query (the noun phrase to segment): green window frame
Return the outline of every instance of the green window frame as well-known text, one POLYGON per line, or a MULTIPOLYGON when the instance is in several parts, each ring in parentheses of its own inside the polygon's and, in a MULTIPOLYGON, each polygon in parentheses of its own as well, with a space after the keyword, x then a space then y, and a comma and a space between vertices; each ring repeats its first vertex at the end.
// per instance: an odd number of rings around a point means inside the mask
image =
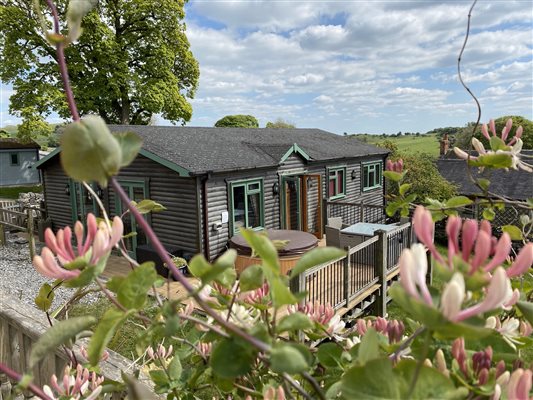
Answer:
POLYGON ((248 228, 258 230, 264 229, 264 222, 265 218, 264 213, 264 190, 263 179, 252 179, 230 182, 229 187, 230 220, 231 224, 230 232, 237 235, 240 227, 248 228), (255 209, 255 217, 256 223, 253 223, 253 215, 250 211, 255 209), (239 199, 235 197, 240 196, 242 197, 239 199))
POLYGON ((381 161, 379 162, 364 163, 362 167, 363 170, 362 175, 362 190, 367 191, 382 187, 382 180, 383 164, 381 161))
POLYGON ((337 167, 333 168, 329 168, 327 172, 328 174, 328 194, 329 200, 332 200, 344 197, 346 196, 346 167, 337 167))
POLYGON ((10 165, 12 166, 16 166, 20 165, 19 154, 20 153, 11 153, 9 154, 10 158, 10 165))
MULTIPOLYGON (((88 213, 92 213, 97 217, 101 214, 97 202, 87 190, 81 182, 77 182, 69 178, 70 203, 71 205, 71 217, 73 224, 77 221, 85 222, 88 213)), ((95 192, 98 187, 96 183, 90 183, 90 185, 95 192)))

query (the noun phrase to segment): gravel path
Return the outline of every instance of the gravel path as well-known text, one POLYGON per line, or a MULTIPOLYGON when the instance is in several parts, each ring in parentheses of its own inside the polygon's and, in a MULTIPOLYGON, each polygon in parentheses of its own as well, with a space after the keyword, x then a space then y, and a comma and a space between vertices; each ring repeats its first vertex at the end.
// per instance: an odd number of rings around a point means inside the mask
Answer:
MULTIPOLYGON (((7 295, 18 299, 24 303, 30 305, 35 306, 34 300, 37 295, 42 284, 46 282, 52 284, 53 280, 48 279, 39 274, 34 268, 30 261, 29 252, 29 245, 26 243, 17 243, 18 241, 23 242, 15 235, 6 234, 7 238, 7 246, 0 246, 0 297, 7 295)), ((55 290, 55 296, 52 307, 53 309, 66 302, 74 292, 76 290, 60 287, 55 290)), ((92 303, 98 299, 101 295, 91 293, 81 300, 85 303, 92 303)), ((37 244, 37 254, 40 254, 42 245, 37 244)))

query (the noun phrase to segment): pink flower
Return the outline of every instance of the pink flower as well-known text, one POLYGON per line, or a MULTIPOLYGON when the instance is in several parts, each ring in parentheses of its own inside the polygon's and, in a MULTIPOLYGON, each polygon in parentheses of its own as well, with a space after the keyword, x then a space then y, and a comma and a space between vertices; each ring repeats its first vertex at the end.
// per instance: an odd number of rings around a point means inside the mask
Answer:
POLYGON ((63 378, 60 384, 55 374, 51 377, 50 386, 47 385, 43 386, 43 392, 53 399, 60 398, 67 398, 75 400, 81 399, 90 400, 97 399, 102 390, 103 377, 99 377, 95 372, 90 372, 79 364, 78 365, 73 376, 71 373, 71 367, 69 366, 65 367, 63 378), (57 398, 55 394, 59 395, 57 398))
POLYGON ((312 321, 321 325, 325 326, 327 334, 334 334, 344 329, 345 323, 341 320, 339 316, 335 314, 335 310, 328 304, 322 305, 317 301, 313 302, 308 302, 302 305, 295 306, 289 305, 287 309, 289 313, 300 312, 307 315, 312 321))
POLYGON ((90 265, 95 265, 102 257, 106 256, 119 241, 121 239, 123 231, 123 224, 121 219, 117 216, 113 219, 113 224, 111 229, 103 222, 97 227, 96 219, 93 214, 88 214, 87 221, 87 233, 84 241, 84 229, 82 223, 77 221, 74 228, 77 244, 76 252, 72 246, 72 232, 70 228, 60 229, 55 236, 53 232, 49 227, 45 232, 45 240, 47 247, 44 247, 40 256, 36 255, 33 261, 34 265, 38 272, 47 277, 53 279, 69 279, 77 277, 82 272, 78 269, 69 269, 68 264, 78 259, 81 259, 90 265))
POLYGON ((442 257, 438 252, 433 242, 434 234, 434 223, 431 216, 430 212, 422 206, 417 206, 413 218, 413 225, 415 233, 419 240, 429 249, 431 253, 437 261, 443 263, 444 261, 442 257))
MULTIPOLYGON (((489 127, 485 124, 482 125, 481 130, 483 135, 486 139, 490 141, 489 128, 493 137, 497 137, 496 129, 494 120, 492 118, 489 122, 489 127)), ((506 122, 506 124, 501 133, 501 139, 505 142, 511 130, 513 122, 510 117, 506 122)), ((523 131, 522 125, 516 129, 515 136, 506 144, 511 147, 517 140, 521 138, 523 131)))
POLYGON ((509 269, 507 269, 507 274, 509 277, 513 277, 521 275, 525 273, 532 267, 533 263, 533 243, 529 242, 522 248, 514 261, 509 269))
POLYGON ((402 321, 395 320, 391 320, 387 321, 384 317, 378 317, 374 320, 370 320, 358 319, 356 322, 356 330, 360 336, 364 336, 369 328, 374 328, 378 332, 388 337, 390 343, 396 343, 401 341, 403 334, 405 330, 405 327, 402 321))
POLYGON ((270 387, 266 390, 264 396, 264 400, 285 400, 286 398, 283 387, 282 386, 278 386, 278 388, 270 387))
POLYGON ((426 283, 427 265, 426 252, 424 246, 418 243, 413 245, 410 249, 405 249, 402 253, 399 260, 400 282, 408 294, 415 298, 423 301, 429 305, 433 304, 432 298, 426 283))
POLYGON ((269 288, 268 283, 265 282, 260 288, 242 294, 242 300, 247 303, 252 304, 264 304, 265 300, 269 300, 268 293, 269 295, 269 288))
POLYGON ((210 354, 212 350, 212 343, 200 342, 199 342, 197 347, 198 351, 200 354, 204 359, 208 357, 210 354))
POLYGON ((388 159, 386 163, 386 170, 395 172, 400 173, 404 172, 403 171, 403 160, 401 159, 397 160, 399 161, 394 162, 389 159, 388 159))
POLYGON ((513 400, 529 400, 529 393, 532 387, 532 376, 533 374, 531 370, 519 368, 514 371, 511 375, 509 381, 507 385, 507 393, 508 399, 513 400))

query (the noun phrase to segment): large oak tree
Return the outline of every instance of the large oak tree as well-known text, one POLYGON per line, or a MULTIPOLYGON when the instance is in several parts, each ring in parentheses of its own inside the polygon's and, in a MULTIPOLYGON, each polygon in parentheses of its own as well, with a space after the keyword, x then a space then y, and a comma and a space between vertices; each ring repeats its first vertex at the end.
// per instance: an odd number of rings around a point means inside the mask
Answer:
MULTIPOLYGON (((77 42, 67 47, 65 52, 74 94, 81 115, 98 114, 109 124, 148 124, 154 114, 161 114, 163 118, 180 124, 191 119, 192 109, 188 99, 193 98, 197 86, 199 74, 198 64, 190 50, 190 46, 185 33, 184 0, 100 0, 95 8, 82 21, 83 33, 77 42)), ((0 78, 3 82, 12 84, 15 92, 10 99, 10 112, 25 119, 38 118, 56 111, 61 117, 68 118, 69 114, 62 90, 56 59, 55 49, 46 41, 36 12, 32 5, 32 0, 0 0, 0 24, 2 31, 0 38, 0 52, 3 60, 0 64, 0 78)), ((68 2, 64 0, 56 0, 61 20, 65 21, 65 15, 68 2)), ((47 21, 51 21, 46 4, 41 0, 41 6, 47 21)))

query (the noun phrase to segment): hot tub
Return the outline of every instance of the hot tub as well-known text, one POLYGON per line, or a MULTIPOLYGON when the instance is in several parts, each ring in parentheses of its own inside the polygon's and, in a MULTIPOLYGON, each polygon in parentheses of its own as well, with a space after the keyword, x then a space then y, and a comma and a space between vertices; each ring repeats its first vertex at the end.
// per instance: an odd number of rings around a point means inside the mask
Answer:
MULTIPOLYGON (((266 230, 266 233, 270 240, 279 240, 288 241, 287 245, 282 249, 278 250, 281 270, 282 274, 287 274, 296 264, 302 255, 314 248, 318 246, 318 239, 312 234, 300 231, 290 230, 266 230)), ((262 263, 259 257, 251 257, 251 249, 249 245, 241 235, 235 235, 230 240, 230 248, 234 248, 238 254, 235 264, 235 267, 238 273, 242 272, 248 266, 262 263)))

